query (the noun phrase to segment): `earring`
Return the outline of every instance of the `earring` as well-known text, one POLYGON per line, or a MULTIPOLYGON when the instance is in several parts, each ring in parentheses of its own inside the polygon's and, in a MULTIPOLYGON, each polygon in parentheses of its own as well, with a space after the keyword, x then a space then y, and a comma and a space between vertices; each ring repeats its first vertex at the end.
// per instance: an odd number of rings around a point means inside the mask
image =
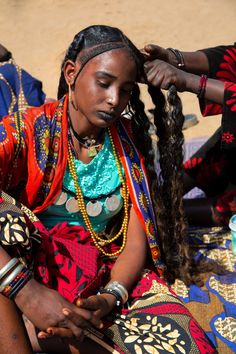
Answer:
POLYGON ((68 83, 68 90, 69 102, 73 103, 72 102, 72 94, 71 85, 72 84, 68 83))
POLYGON ((78 106, 77 108, 72 98, 72 85, 69 81, 68 86, 68 95, 69 101, 72 105, 75 110, 78 111, 78 106))

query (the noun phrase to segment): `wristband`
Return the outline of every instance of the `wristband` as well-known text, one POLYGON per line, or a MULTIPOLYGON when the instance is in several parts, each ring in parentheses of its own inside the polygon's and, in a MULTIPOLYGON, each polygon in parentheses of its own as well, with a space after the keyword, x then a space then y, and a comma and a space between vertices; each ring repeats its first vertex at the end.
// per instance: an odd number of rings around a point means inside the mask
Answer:
POLYGON ((121 284, 117 281, 111 281, 113 282, 109 282, 105 287, 106 290, 113 290, 117 292, 120 296, 122 300, 122 303, 125 304, 127 302, 128 298, 128 292, 126 288, 121 284))
POLYGON ((177 60, 177 65, 179 68, 183 68, 185 67, 184 58, 182 54, 179 50, 172 48, 168 48, 165 50, 168 50, 172 52, 175 56, 177 60))
POLYGON ((116 306, 119 307, 122 305, 123 301, 122 302, 122 297, 120 295, 116 290, 112 289, 106 289, 104 288, 99 290, 98 295, 105 294, 109 294, 113 295, 116 299, 116 306))
POLYGON ((208 78, 206 75, 201 75, 199 83, 199 87, 198 91, 197 96, 199 99, 203 99, 205 95, 206 87, 207 82, 208 78))

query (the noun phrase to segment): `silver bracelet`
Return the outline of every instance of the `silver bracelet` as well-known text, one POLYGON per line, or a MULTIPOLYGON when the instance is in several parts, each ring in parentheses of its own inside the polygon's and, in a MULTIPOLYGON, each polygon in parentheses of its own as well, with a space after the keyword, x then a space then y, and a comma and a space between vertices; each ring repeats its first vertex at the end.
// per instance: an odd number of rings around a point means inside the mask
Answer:
POLYGON ((0 294, 4 289, 4 288, 10 284, 21 271, 24 267, 25 266, 21 263, 17 265, 15 269, 13 269, 13 270, 0 284, 0 294))
POLYGON ((7 264, 0 269, 0 280, 5 277, 5 275, 9 272, 15 267, 17 263, 21 263, 20 262, 18 258, 12 258, 7 264))
POLYGON ((126 288, 121 284, 117 281, 111 281, 113 282, 109 282, 105 287, 105 289, 109 290, 113 290, 117 292, 120 296, 122 300, 122 303, 125 304, 127 302, 128 298, 128 292, 126 288))

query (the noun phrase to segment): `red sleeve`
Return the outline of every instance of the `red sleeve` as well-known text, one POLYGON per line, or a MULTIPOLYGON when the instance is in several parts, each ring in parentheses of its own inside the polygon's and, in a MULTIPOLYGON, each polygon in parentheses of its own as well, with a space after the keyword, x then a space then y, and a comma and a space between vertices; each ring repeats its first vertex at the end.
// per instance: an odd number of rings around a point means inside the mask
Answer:
POLYGON ((236 148, 236 42, 234 45, 224 46, 220 46, 213 48, 204 49, 202 50, 207 56, 209 64, 209 70, 208 77, 211 78, 220 80, 224 82, 224 89, 225 87, 223 105, 207 102, 203 100, 199 100, 201 112, 203 116, 222 114, 222 124, 221 126, 222 130, 221 145, 223 149, 236 148))

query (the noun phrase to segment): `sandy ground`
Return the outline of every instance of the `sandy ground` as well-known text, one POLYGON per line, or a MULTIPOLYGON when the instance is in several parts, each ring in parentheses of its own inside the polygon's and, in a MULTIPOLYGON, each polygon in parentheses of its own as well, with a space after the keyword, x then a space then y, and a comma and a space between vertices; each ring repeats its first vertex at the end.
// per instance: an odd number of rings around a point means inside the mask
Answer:
MULTIPOLYGON (((235 40, 235 29, 236 0, 167 0, 163 1, 157 0, 71 0, 0 0, 0 42, 10 49, 14 54, 17 63, 43 82, 45 92, 50 97, 56 97, 57 86, 61 62, 65 51, 76 33, 83 28, 92 24, 107 24, 116 26, 123 30, 139 48, 148 43, 156 43, 165 47, 174 47, 185 50, 193 50, 223 44, 232 44, 235 40)), ((220 116, 206 118, 202 118, 200 113, 195 95, 189 94, 181 94, 185 113, 196 113, 200 122, 195 126, 184 131, 187 139, 200 136, 209 136, 220 123, 220 116)), ((148 108, 150 106, 150 102, 145 91, 142 96, 148 108)))

